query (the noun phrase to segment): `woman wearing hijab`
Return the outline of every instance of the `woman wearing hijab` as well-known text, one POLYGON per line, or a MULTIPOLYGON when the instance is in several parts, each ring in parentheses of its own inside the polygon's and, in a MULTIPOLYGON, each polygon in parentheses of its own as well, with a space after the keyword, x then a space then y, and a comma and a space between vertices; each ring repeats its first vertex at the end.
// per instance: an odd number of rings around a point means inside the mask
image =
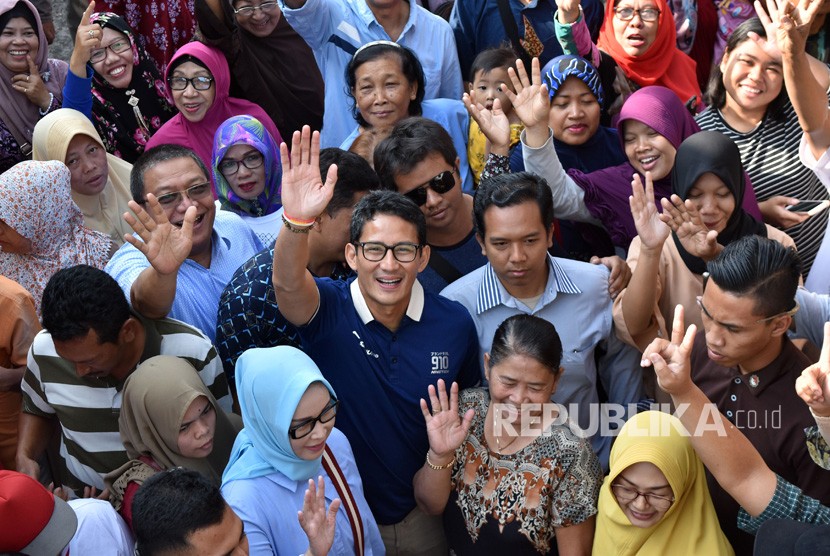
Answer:
POLYGON ((49 59, 47 40, 37 11, 28 0, 0 0, 0 64, 0 172, 4 172, 19 162, 31 158, 32 146, 32 136, 35 125, 41 117, 61 106, 62 90, 67 75, 67 64, 60 60, 49 59))
POLYGON ((113 13, 91 13, 95 3, 90 3, 77 31, 64 91, 64 107, 76 109, 91 119, 103 141, 107 152, 133 164, 143 152, 150 137, 176 113, 166 93, 160 72, 123 18, 113 13))
POLYGON ((84 226, 108 235, 118 248, 124 243, 124 235, 133 231, 121 215, 130 211, 127 204, 132 198, 129 188, 129 179, 132 165, 107 152, 98 133, 90 120, 78 111, 67 108, 62 108, 45 116, 35 127, 33 138, 33 160, 57 160, 63 162, 70 170, 72 199, 84 215, 84 226))
POLYGON ((147 149, 166 143, 178 144, 192 149, 203 161, 207 167, 211 166, 214 136, 220 125, 231 117, 246 114, 260 121, 278 144, 283 140, 274 123, 261 107, 246 100, 230 97, 230 72, 227 60, 219 50, 198 42, 191 42, 179 49, 169 63, 165 77, 168 89, 179 112, 156 132, 147 144, 147 149))
POLYGON ((41 162, 24 161, 0 175, 0 274, 19 283, 32 294, 39 314, 43 290, 50 277, 58 270, 80 264, 86 264, 103 270, 114 246, 107 235, 91 230, 83 225, 83 215, 70 196, 70 172, 62 162, 54 161, 41 162))
MULTIPOLYGON (((631 243, 627 261, 633 272, 629 285, 614 301, 614 315, 616 328, 621 339, 642 350, 656 337, 670 337, 673 312, 678 303, 688 308, 694 307, 698 296, 702 295, 707 261, 712 259, 728 244, 746 235, 755 234, 773 239, 787 246, 794 246, 793 240, 785 233, 760 221, 741 208, 746 187, 745 177, 738 148, 732 140, 719 132, 703 131, 685 140, 678 149, 672 176, 672 200, 663 199, 663 216, 658 214, 654 201, 655 191, 647 174, 645 191, 638 175, 634 178, 631 213, 639 235, 631 243)), ((687 322, 702 328, 701 311, 687 310, 687 322)))
POLYGON ((280 226, 278 209, 282 206, 280 196, 282 172, 279 147, 260 121, 250 116, 244 115, 233 117, 224 122, 217 131, 214 141, 212 164, 217 198, 221 205, 221 209, 237 213, 258 236, 263 245, 271 245, 276 238, 275 232, 280 226))
POLYGON ((123 399, 119 417, 119 431, 130 461, 105 477, 112 504, 132 527, 131 500, 142 483, 156 473, 170 468, 181 467, 198 471, 218 486, 239 428, 219 406, 193 366, 183 358, 160 355, 143 361, 127 379, 123 388, 123 399))
POLYGON ((721 530, 709 493, 703 465, 695 452, 681 423, 670 414, 654 411, 647 411, 633 416, 622 428, 611 451, 610 471, 600 490, 593 554, 600 556, 661 556, 666 554, 696 556, 731 556, 735 553, 721 530))
POLYGON ((302 507, 305 487, 320 475, 325 481, 325 498, 330 503, 339 498, 342 503, 337 512, 333 545, 348 554, 353 548, 357 554, 384 554, 384 548, 377 525, 364 497, 362 484, 348 440, 334 425, 339 403, 331 387, 312 360, 307 355, 291 346, 249 349, 238 359, 236 369, 236 386, 245 427, 237 437, 229 463, 222 478, 222 495, 243 521, 251 553, 300 554, 305 553, 309 542, 297 518, 297 511, 302 507))
POLYGON ((247 99, 261 106, 272 118, 279 130, 288 137, 295 131, 301 131, 303 125, 309 125, 313 129, 322 129, 325 86, 318 66, 311 49, 282 16, 278 3, 274 1, 262 2, 258 8, 249 2, 222 0, 196 0, 196 15, 203 40, 207 43, 218 47, 232 65, 231 94, 247 99))

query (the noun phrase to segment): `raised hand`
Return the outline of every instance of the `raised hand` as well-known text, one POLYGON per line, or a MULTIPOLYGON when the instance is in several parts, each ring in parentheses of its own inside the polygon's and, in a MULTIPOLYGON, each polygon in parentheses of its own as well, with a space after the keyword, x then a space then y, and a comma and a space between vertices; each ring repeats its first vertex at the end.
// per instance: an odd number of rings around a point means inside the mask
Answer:
POLYGON ((672 195, 670 199, 661 199, 663 211, 659 218, 673 230, 683 246, 689 253, 706 261, 712 260, 724 249, 717 241, 718 232, 714 230, 709 230, 703 222, 694 204, 689 200, 683 201, 676 195, 672 195))
POLYGON ((766 37, 764 39, 752 31, 747 35, 768 55, 775 60, 780 62, 782 58, 782 54, 777 41, 780 24, 779 6, 776 0, 767 0, 766 4, 759 1, 755 0, 754 5, 757 14, 765 30, 766 37))
POLYGON ((302 510, 298 512, 298 520, 309 541, 309 548, 306 554, 310 556, 324 556, 328 554, 332 546, 336 527, 336 516, 341 504, 340 499, 333 499, 326 511, 325 488, 325 482, 322 476, 318 476, 317 486, 313 479, 309 479, 307 488, 304 495, 302 510))
POLYGON ((281 143, 280 150, 283 167, 282 187, 281 194, 285 215, 293 219, 310 221, 316 219, 325 209, 332 197, 334 186, 337 180, 337 165, 330 165, 324 184, 321 176, 319 164, 320 142, 318 130, 311 133, 310 126, 303 126, 302 132, 295 131, 292 138, 290 157, 286 143, 281 143))
POLYGON ((510 122, 508 117, 504 113, 498 98, 494 99, 492 110, 487 109, 481 104, 473 103, 471 98, 468 93, 464 93, 462 100, 471 116, 478 124, 481 130, 491 145, 491 152, 504 156, 508 155, 510 143, 510 122))
POLYGON ((697 329, 695 325, 691 324, 684 334, 684 310, 682 305, 677 305, 675 309, 671 336, 671 340, 657 338, 645 349, 641 363, 643 367, 653 367, 657 376, 658 384, 662 390, 671 395, 683 393, 692 386, 691 374, 690 355, 697 329))
POLYGON ((538 58, 532 58, 531 76, 529 79, 522 60, 516 60, 516 70, 509 68, 508 75, 512 83, 514 92, 509 87, 505 88, 505 93, 511 101, 515 112, 527 129, 539 126, 547 127, 550 102, 547 86, 542 83, 540 65, 538 58))
POLYGON ((440 378, 437 383, 437 387, 430 385, 428 391, 432 413, 423 397, 419 402, 426 423, 430 449, 438 458, 449 458, 463 442, 467 435, 474 415, 474 410, 468 410, 462 419, 458 414, 458 384, 453 381, 448 397, 444 381, 440 378))
POLYGON ((645 172, 646 183, 644 187, 639 174, 632 174, 632 194, 629 198, 630 209, 638 235, 644 248, 656 251, 661 250, 664 243, 670 234, 671 230, 661 219, 655 203, 653 181, 651 172, 645 172))
POLYGON ((31 54, 27 54, 28 74, 24 73, 12 76, 12 87, 17 91, 25 95, 29 101, 37 106, 43 111, 48 110, 51 99, 50 94, 45 85, 40 75, 39 71, 32 58, 31 54))
POLYGON ((126 234, 124 239, 143 253, 151 265, 159 274, 166 275, 177 273, 182 263, 189 257, 192 246, 192 230, 196 217, 197 210, 195 206, 188 206, 180 229, 171 223, 153 194, 147 194, 146 209, 134 201, 129 201, 128 206, 136 214, 124 213, 123 217, 142 241, 138 240, 133 234, 126 234))
MULTIPOLYGON (((84 65, 89 61, 92 50, 101 47, 102 29, 98 24, 90 23, 90 18, 95 9, 95 1, 89 3, 83 14, 79 25, 77 29, 74 45, 70 61, 74 73, 76 64, 84 65)), ((86 78, 85 70, 81 77, 86 78)))
POLYGON ((557 9, 557 18, 560 23, 567 24, 574 23, 578 18, 579 14, 580 0, 556 0, 557 9))
POLYGON ((818 363, 812 365, 803 370, 802 374, 796 381, 796 392, 816 415, 830 417, 830 321, 824 324, 824 338, 818 363))

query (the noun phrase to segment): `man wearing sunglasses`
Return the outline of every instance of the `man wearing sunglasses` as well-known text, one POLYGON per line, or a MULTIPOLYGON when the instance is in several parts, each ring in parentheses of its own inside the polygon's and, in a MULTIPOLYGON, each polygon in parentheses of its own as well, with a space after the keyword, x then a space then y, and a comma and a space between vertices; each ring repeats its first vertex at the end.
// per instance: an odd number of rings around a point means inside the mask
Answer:
MULTIPOLYGON (((795 299, 801 271, 801 263, 795 251, 767 238, 751 235, 729 244, 715 260, 708 263, 708 278, 705 274, 703 295, 698 298, 704 330, 698 332, 691 351, 692 380, 731 422, 739 428, 760 453, 771 469, 825 504, 830 503, 830 474, 813 463, 806 446, 804 429, 815 424, 811 414, 794 389, 795 381, 811 362, 789 339, 786 334, 798 307, 795 299)), ((709 474, 709 489, 724 532, 738 554, 752 552, 754 537, 737 530, 738 505, 709 474)))
POLYGON ((423 214, 412 201, 392 191, 372 191, 357 203, 352 217, 349 242, 345 247, 345 259, 358 277, 347 282, 314 278, 309 271, 309 235, 318 216, 329 203, 338 174, 334 166, 322 181, 318 161, 319 136, 305 127, 302 134, 295 133, 290 155, 282 146, 284 169, 282 185, 285 229, 279 235, 274 250, 273 285, 282 316, 298 328, 304 351, 313 359, 339 396, 342 406, 337 425, 350 441, 364 483, 364 491, 389 554, 447 554, 440 516, 429 516, 416 508, 412 480, 424 463, 428 448, 426 430, 418 401, 439 377, 449 383, 456 381, 462 389, 479 381, 478 346, 473 320, 462 306, 424 290, 416 276, 426 266, 430 253, 423 214))
POLYGON ((189 148, 169 144, 158 146, 145 152, 132 167, 130 185, 133 198, 129 205, 135 215, 125 214, 125 218, 136 234, 127 236, 127 243, 115 253, 105 269, 118 283, 130 300, 134 310, 147 318, 156 319, 168 316, 185 322, 201 330, 211 341, 215 341, 216 318, 219 296, 237 268, 262 248, 260 240, 238 215, 227 211, 216 211, 209 174, 201 159, 189 148))
POLYGON ((426 118, 414 117, 399 122, 388 137, 374 150, 374 166, 384 186, 398 191, 418 205, 426 218, 427 242, 430 247, 429 265, 420 273, 418 279, 427 291, 438 293, 451 283, 488 262, 475 238, 472 215, 473 200, 471 196, 462 192, 459 171, 459 158, 449 133, 439 124, 426 118))

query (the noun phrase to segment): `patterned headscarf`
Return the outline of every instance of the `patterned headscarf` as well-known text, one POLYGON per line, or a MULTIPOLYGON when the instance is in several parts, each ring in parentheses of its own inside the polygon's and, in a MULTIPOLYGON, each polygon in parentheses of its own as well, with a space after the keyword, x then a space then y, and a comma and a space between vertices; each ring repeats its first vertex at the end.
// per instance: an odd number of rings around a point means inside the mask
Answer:
POLYGON ((547 63, 543 69, 543 79, 548 87, 550 99, 555 96, 568 77, 575 77, 584 82, 597 99, 598 103, 602 106, 604 97, 602 85, 597 70, 586 59, 573 55, 563 55, 554 58, 547 63))
POLYGON ((260 121, 248 114, 230 118, 220 125, 216 132, 214 140, 212 164, 217 197, 224 209, 236 212, 242 212, 255 216, 265 216, 278 210, 282 204, 280 194, 282 171, 281 161, 277 143, 260 121), (265 188, 256 200, 247 200, 240 197, 235 193, 226 179, 219 170, 219 165, 229 149, 236 144, 250 145, 259 151, 264 156, 265 180, 265 188))
POLYGON ((43 289, 50 278, 58 270, 79 264, 87 264, 102 270, 108 260, 111 241, 108 236, 91 230, 83 226, 83 216, 77 205, 72 201, 69 169, 60 161, 23 161, 0 175, 0 219, 22 236, 31 241, 31 253, 19 254, 0 252, 0 274, 18 282, 33 295, 39 313, 43 289))

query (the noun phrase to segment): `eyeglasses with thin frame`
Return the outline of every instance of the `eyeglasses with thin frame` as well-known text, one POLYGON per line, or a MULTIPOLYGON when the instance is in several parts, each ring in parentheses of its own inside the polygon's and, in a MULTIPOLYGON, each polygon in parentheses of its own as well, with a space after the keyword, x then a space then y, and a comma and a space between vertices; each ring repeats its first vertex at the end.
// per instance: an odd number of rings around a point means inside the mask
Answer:
POLYGON ((304 437, 310 434, 313 430, 317 422, 326 423, 335 418, 339 404, 339 400, 331 399, 329 403, 321 412, 317 417, 307 419, 293 426, 289 427, 288 431, 291 438, 296 440, 304 437))
POLYGON ((237 9, 232 8, 234 12, 237 16, 245 17, 249 17, 253 15, 256 10, 261 10, 262 12, 269 13, 274 11, 277 7, 278 3, 275 1, 268 1, 264 2, 258 6, 245 6, 241 8, 237 9))
MULTIPOLYGON (((211 194, 211 184, 208 182, 193 185, 182 191, 168 193, 157 196, 157 200, 162 207, 166 209, 177 207, 181 202, 184 194, 192 201, 197 201, 211 194)), ((140 204, 146 204, 145 200, 140 204)))
POLYGON ((455 174, 456 170, 454 169, 444 171, 434 177, 424 184, 404 194, 404 196, 411 200, 420 207, 426 203, 428 194, 427 187, 439 194, 445 194, 456 186, 455 174))
POLYGON ((111 50, 115 55, 125 51, 131 47, 130 42, 126 39, 119 39, 107 46, 99 49, 92 50, 90 53, 89 62, 94 64, 104 60, 107 55, 107 49, 111 50))
POLYGON ((247 169, 252 170, 263 166, 264 158, 261 152, 252 152, 239 160, 226 158, 221 161, 218 166, 219 171, 226 177, 236 174, 239 170, 240 164, 244 165, 247 169))
POLYGON ((169 78, 168 84, 171 90, 178 91, 185 90, 188 85, 192 85, 193 88, 198 91, 202 91, 210 89, 214 81, 214 77, 202 76, 198 76, 190 78, 184 77, 177 77, 176 76, 169 78))
POLYGON ((638 497, 642 496, 649 505, 658 510, 667 510, 675 501, 674 497, 667 497, 654 494, 641 492, 635 489, 619 484, 612 484, 611 488, 618 501, 627 502, 634 502, 638 497))
POLYGON ((633 19, 635 12, 643 22, 653 22, 657 20, 661 12, 659 9, 651 7, 637 9, 629 7, 618 8, 620 7, 614 9, 615 14, 618 19, 622 21, 629 21, 633 19))
POLYGON ((414 261, 421 249, 420 245, 409 242, 401 242, 391 246, 380 242, 358 242, 354 244, 360 247, 363 255, 366 260, 373 262, 377 262, 381 261, 385 258, 388 251, 392 250, 393 256, 398 262, 405 263, 414 261))

